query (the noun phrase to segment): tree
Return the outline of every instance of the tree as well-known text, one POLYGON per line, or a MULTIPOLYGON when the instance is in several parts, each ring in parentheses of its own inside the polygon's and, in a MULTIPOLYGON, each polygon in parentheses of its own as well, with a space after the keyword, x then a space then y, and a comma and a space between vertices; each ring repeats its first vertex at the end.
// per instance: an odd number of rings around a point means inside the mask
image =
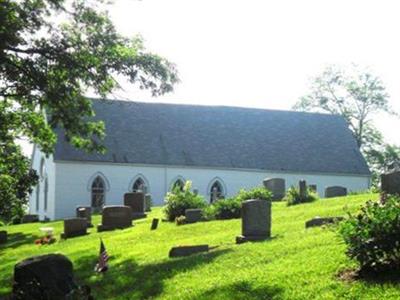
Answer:
POLYGON ((363 71, 354 66, 346 71, 340 67, 334 66, 329 66, 318 76, 313 79, 310 93, 299 100, 293 107, 295 110, 321 112, 326 112, 343 116, 354 136, 361 151, 366 159, 369 166, 373 174, 373 181, 375 185, 379 179, 378 174, 387 169, 389 161, 395 160, 399 160, 400 156, 392 154, 398 153, 393 149, 400 149, 395 146, 385 144, 381 133, 374 125, 371 118, 379 113, 386 113, 392 115, 397 115, 390 107, 388 103, 388 95, 382 82, 379 78, 367 71, 363 71))
MULTIPOLYGON (((4 153, 11 149, 20 150, 15 141, 23 136, 39 146, 44 153, 49 154, 53 151, 56 139, 54 128, 58 127, 64 130, 66 139, 74 146, 90 151, 106 151, 100 142, 104 135, 104 123, 90 119, 94 116, 90 101, 85 95, 89 89, 103 98, 120 87, 117 78, 122 75, 133 84, 138 84, 141 89, 148 89, 155 96, 170 92, 178 79, 175 67, 164 58, 146 51, 139 36, 129 39, 119 35, 105 11, 101 0, 86 1, 82 0, 67 1, 63 0, 0 0, 0 102, 1 116, 6 122, 1 124, 0 139, 0 153, 4 153)), ((18 188, 15 184, 30 173, 27 159, 17 156, 23 163, 15 165, 19 172, 11 173, 8 167, 15 157, 5 155, 0 162, 0 176, 11 176, 12 180, 8 186, 16 196, 18 188)), ((0 195, 6 192, 1 186, 0 195)), ((5 204, 0 204, 0 213, 5 204)), ((35 181, 25 181, 31 185, 35 181)))

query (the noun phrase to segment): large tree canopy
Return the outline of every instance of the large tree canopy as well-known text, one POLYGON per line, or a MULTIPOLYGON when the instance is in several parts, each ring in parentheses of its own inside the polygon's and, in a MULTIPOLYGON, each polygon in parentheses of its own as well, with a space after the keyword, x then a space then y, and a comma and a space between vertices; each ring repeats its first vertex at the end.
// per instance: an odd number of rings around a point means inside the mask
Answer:
POLYGON ((293 108, 296 110, 307 111, 322 112, 341 115, 345 119, 369 165, 374 174, 374 178, 376 181, 378 172, 386 170, 389 165, 394 160, 399 159, 397 147, 394 145, 385 145, 382 134, 373 124, 373 117, 380 113, 384 113, 395 115, 388 103, 388 95, 381 80, 369 72, 361 70, 354 66, 346 70, 336 66, 329 66, 318 76, 313 79, 310 93, 299 100, 293 108), (386 159, 390 159, 390 163, 386 159))
MULTIPOLYGON (((77 0, 73 1, 55 0, 0 0, 0 106, 2 120, 8 121, 1 124, 0 139, 0 154, 8 147, 16 147, 15 140, 24 136, 36 144, 47 154, 52 153, 56 139, 53 129, 59 127, 64 129, 66 137, 74 146, 88 150, 99 151, 105 150, 101 144, 101 139, 104 134, 104 123, 88 121, 93 114, 91 102, 85 95, 89 90, 104 98, 119 87, 117 77, 123 76, 131 83, 148 90, 155 96, 171 91, 178 78, 174 65, 159 56, 145 51, 140 36, 129 39, 119 35, 104 9, 102 1, 94 1, 77 0)), ((0 163, 0 175, 9 175, 7 166, 13 162, 2 159, 0 163)), ((15 185, 12 189, 16 191, 15 185)))

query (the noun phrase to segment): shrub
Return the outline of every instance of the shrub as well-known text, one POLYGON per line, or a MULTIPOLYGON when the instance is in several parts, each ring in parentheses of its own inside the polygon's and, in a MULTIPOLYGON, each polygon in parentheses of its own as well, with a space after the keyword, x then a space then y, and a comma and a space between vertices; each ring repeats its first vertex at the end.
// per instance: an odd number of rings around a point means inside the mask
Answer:
POLYGON ((355 215, 348 213, 349 218, 340 224, 339 231, 347 246, 347 255, 359 263, 361 271, 385 271, 395 269, 400 269, 400 198, 397 196, 390 196, 386 199, 382 198, 381 202, 368 201, 361 209, 359 213, 355 215))
POLYGON ((178 187, 174 188, 172 192, 167 193, 165 200, 166 205, 164 208, 164 212, 166 216, 169 221, 174 221, 178 217, 184 215, 186 209, 195 208, 205 208, 206 204, 203 197, 192 192, 191 190, 192 182, 187 180, 182 190, 178 187))
POLYGON ((299 204, 303 203, 312 202, 318 199, 318 194, 309 188, 307 188, 307 192, 305 197, 301 197, 299 188, 296 188, 292 186, 288 190, 283 200, 286 201, 288 206, 299 204))
POLYGON ((263 187, 257 187, 250 190, 241 189, 235 197, 226 199, 221 199, 213 203, 210 207, 207 212, 210 216, 211 213, 215 219, 226 219, 241 218, 241 205, 243 201, 251 199, 272 200, 272 193, 268 190, 263 187))
POLYGON ((271 200, 272 198, 272 192, 267 189, 263 187, 257 187, 250 190, 241 189, 239 192, 236 197, 240 202, 251 199, 271 200))
POLYGON ((239 198, 229 198, 225 199, 222 199, 217 201, 212 204, 213 210, 214 215, 216 219, 225 219, 240 218, 241 214, 241 202, 239 198))

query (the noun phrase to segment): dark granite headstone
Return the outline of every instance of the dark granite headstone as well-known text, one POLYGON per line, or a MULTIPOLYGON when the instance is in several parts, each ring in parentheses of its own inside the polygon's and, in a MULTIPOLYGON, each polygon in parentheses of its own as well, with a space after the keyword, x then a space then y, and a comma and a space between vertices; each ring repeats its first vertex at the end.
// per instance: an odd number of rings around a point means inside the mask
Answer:
POLYGON ((263 181, 264 187, 272 192, 273 196, 272 195, 272 200, 280 200, 284 198, 286 189, 285 184, 285 180, 282 178, 268 178, 264 180, 263 181))
POLYGON ((185 212, 186 223, 195 223, 201 220, 202 218, 202 209, 186 209, 185 212))
POLYGON ((64 219, 64 233, 61 234, 61 238, 67 239, 65 238, 67 238, 79 236, 88 234, 87 233, 87 219, 83 218, 72 218, 68 219, 64 219))
POLYGON ((330 186, 332 187, 327 187, 325 190, 325 198, 338 197, 342 196, 346 196, 347 194, 347 188, 339 186, 330 186))
POLYGON ((124 196, 124 205, 127 206, 131 207, 132 213, 132 218, 134 219, 145 218, 146 216, 145 211, 146 207, 145 202, 145 194, 142 192, 134 192, 130 193, 125 193, 124 196))
POLYGON ((132 211, 131 207, 127 206, 104 206, 102 213, 102 224, 98 225, 97 229, 99 232, 102 231, 117 229, 121 229, 126 228, 132 226, 132 211))
POLYGON ((145 197, 145 210, 146 212, 150 212, 151 211, 152 199, 151 194, 146 194, 145 197))
POLYGON ((169 255, 169 257, 176 257, 187 256, 198 253, 203 252, 208 252, 209 250, 209 246, 207 245, 197 245, 193 246, 182 246, 174 247, 170 250, 169 255))
POLYGON ((30 257, 16 264, 14 268, 14 275, 13 296, 17 299, 66 299, 66 297, 71 291, 77 287, 73 279, 73 266, 70 260, 66 257, 60 254, 48 254, 46 255, 30 257))
POLYGON ((36 214, 26 214, 28 215, 24 215, 22 219, 22 223, 28 223, 39 222, 39 216, 36 214))
POLYGON ((400 194, 400 171, 394 171, 389 173, 381 175, 381 188, 382 192, 384 192, 388 194, 400 194))
POLYGON ((79 218, 85 218, 87 221, 87 227, 93 227, 91 219, 92 219, 92 208, 89 206, 78 206, 76 209, 76 217, 79 218))
POLYGON ((3 244, 7 242, 7 237, 8 239, 7 232, 8 231, 0 231, 0 244, 3 244))
POLYGON ((307 198, 307 185, 305 180, 300 180, 299 183, 299 195, 301 199, 303 199, 307 198))
POLYGON ((156 230, 158 228, 159 220, 158 218, 153 218, 151 226, 151 230, 156 230))
POLYGON ((331 224, 339 222, 343 220, 345 218, 341 217, 322 217, 324 218, 319 217, 315 217, 315 218, 309 220, 305 223, 305 227, 307 228, 311 227, 320 226, 327 224, 331 224))
POLYGON ((253 199, 242 202, 242 235, 237 237, 236 240, 237 243, 242 243, 247 241, 251 241, 264 240, 271 236, 271 202, 266 200, 253 199))

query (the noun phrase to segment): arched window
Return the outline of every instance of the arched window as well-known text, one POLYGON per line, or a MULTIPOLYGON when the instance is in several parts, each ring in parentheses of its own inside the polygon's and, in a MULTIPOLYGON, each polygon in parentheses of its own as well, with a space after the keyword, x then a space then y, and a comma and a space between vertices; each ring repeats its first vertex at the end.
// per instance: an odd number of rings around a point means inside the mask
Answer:
POLYGON ((40 193, 40 185, 39 182, 36 188, 36 209, 37 213, 39 211, 39 207, 40 193))
POLYGON ((183 180, 181 179, 177 179, 174 183, 172 187, 172 191, 173 191, 177 188, 179 188, 180 191, 184 191, 183 190, 185 184, 183 180))
POLYGON ((47 176, 44 183, 44 211, 47 211, 48 201, 48 181, 47 176))
POLYGON ((224 197, 224 192, 222 184, 217 180, 211 185, 211 187, 209 192, 210 194, 210 203, 212 203, 224 197))
POLYGON ((105 203, 105 184, 103 179, 99 176, 97 176, 93 181, 91 188, 91 204, 93 208, 98 209, 102 208, 105 203))
POLYGON ((133 184, 132 189, 133 192, 140 192, 147 193, 147 187, 145 181, 140 177, 138 178, 137 178, 133 184))

